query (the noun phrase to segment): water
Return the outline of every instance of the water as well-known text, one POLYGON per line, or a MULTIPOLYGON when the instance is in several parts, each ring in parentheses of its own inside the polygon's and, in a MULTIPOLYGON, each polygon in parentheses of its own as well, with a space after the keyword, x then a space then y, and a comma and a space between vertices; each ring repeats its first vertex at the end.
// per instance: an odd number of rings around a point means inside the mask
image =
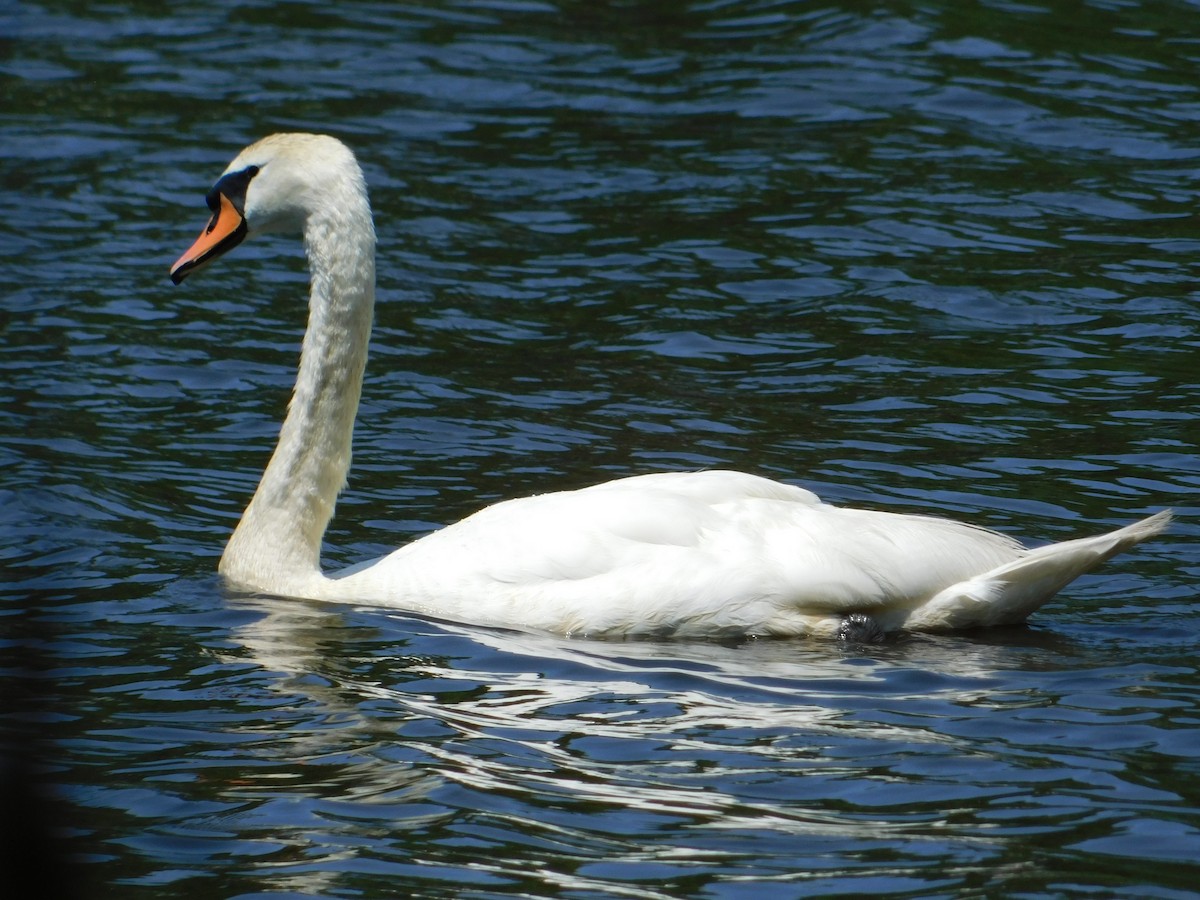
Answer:
POLYGON ((1200 19, 1190 3, 537 3, 63 3, 4 8, 0 409, 7 729, 38 761, 89 897, 789 897, 819 894, 1196 897, 1200 878, 1200 630, 1195 617, 1198 353, 1196 288, 1200 19), (304 263, 293 241, 260 239, 176 290, 165 271, 205 221, 204 192, 241 145, 281 128, 333 131, 355 146, 368 173, 381 241, 378 321, 350 484, 328 538, 327 561, 338 565, 381 552, 499 498, 645 471, 730 465, 805 484, 835 502, 954 514, 1036 542, 1101 530, 1170 505, 1181 514, 1172 532, 1076 583, 1024 628, 845 647, 815 642, 597 644, 447 625, 383 611, 229 595, 214 576, 216 559, 264 464, 290 387, 303 319, 304 263))

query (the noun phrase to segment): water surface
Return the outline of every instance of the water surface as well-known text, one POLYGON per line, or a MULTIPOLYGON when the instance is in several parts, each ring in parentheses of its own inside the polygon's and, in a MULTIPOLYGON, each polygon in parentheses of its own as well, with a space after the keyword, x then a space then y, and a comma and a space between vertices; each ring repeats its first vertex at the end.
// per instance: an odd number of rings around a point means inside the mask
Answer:
POLYGON ((1195 620, 1198 352, 1196 275, 1200 22, 1189 3, 438 3, 216 3, 28 2, 3 17, 0 471, 8 732, 40 759, 90 895, 132 897, 658 897, 1195 895, 1200 838, 1200 629, 1195 620), (265 237, 175 290, 165 272, 205 220, 203 193, 243 144, 283 128, 333 132, 355 147, 368 174, 380 237, 380 302, 351 479, 325 548, 332 566, 374 555, 504 497, 648 471, 734 466, 808 486, 832 502, 960 516, 1035 543, 1107 529, 1169 505, 1180 514, 1172 532, 1074 584, 1023 628, 947 637, 903 636, 872 647, 796 642, 606 644, 475 629, 386 612, 229 594, 215 576, 216 559, 266 460, 290 389, 304 316, 305 271, 295 242, 265 237))

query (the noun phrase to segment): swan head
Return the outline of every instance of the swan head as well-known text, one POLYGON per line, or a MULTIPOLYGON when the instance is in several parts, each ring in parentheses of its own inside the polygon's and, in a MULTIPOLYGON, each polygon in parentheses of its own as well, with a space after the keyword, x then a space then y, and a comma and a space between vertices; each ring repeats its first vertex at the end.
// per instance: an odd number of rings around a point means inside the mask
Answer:
POLYGON ((341 141, 326 135, 286 133, 268 136, 244 149, 228 166, 205 198, 212 216, 198 239, 171 267, 170 278, 176 284, 241 243, 248 234, 271 231, 302 231, 312 213, 338 201, 338 190, 345 187, 365 197, 365 188, 361 171, 353 154, 341 141))

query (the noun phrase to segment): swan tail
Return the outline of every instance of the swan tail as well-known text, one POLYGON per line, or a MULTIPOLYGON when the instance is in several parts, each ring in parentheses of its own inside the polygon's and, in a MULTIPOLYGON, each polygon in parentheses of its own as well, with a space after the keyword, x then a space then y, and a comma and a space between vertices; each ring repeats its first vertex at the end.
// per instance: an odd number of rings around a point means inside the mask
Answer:
POLYGON ((1172 520, 1171 510, 1164 510, 1138 522, 1106 534, 1057 543, 1031 550, 1018 559, 946 588, 908 615, 902 627, 914 631, 945 631, 1020 623, 1074 579, 1098 567, 1108 559, 1162 532, 1172 520))

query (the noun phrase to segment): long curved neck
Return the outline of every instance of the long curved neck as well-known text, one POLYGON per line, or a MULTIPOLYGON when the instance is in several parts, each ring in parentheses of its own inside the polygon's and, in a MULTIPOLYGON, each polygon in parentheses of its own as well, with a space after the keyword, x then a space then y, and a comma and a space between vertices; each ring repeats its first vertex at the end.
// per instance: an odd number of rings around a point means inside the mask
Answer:
POLYGON ((308 217, 303 235, 311 273, 310 308, 294 393, 275 450, 256 491, 222 556, 220 572, 235 582, 262 590, 296 595, 313 592, 311 585, 324 579, 320 573, 320 543, 349 470, 354 419, 358 409, 372 321, 375 286, 375 237, 369 206, 359 174, 339 190, 328 191, 325 203, 308 217))

